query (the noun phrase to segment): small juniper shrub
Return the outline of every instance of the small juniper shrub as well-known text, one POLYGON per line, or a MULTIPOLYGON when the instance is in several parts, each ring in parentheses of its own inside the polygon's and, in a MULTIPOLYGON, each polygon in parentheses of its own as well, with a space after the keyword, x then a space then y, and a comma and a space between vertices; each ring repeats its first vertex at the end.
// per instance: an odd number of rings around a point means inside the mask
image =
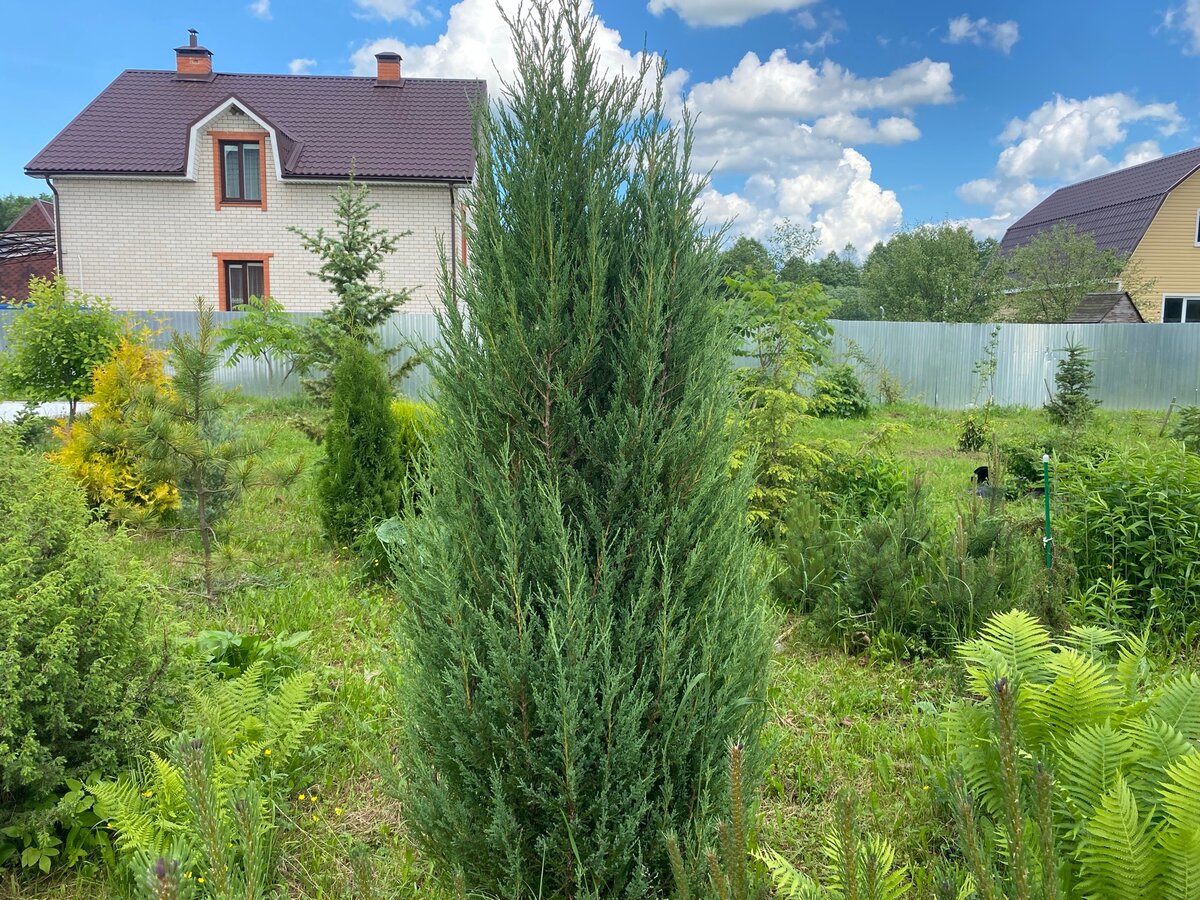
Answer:
POLYGON ((408 479, 408 468, 402 453, 399 428, 392 410, 391 391, 383 361, 369 348, 356 342, 344 341, 342 355, 334 372, 331 415, 324 442, 326 461, 318 478, 318 492, 322 506, 322 520, 328 536, 340 546, 349 546, 365 552, 374 541, 373 528, 377 522, 397 515, 401 510, 408 479))

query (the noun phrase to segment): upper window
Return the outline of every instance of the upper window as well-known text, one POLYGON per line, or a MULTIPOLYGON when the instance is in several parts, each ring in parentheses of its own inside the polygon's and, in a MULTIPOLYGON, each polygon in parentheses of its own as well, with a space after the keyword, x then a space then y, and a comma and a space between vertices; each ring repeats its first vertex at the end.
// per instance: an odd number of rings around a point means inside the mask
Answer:
POLYGON ((222 168, 222 199, 226 202, 246 202, 257 203, 261 198, 260 151, 258 142, 244 142, 220 141, 222 168))
POLYGON ((1181 296, 1166 296, 1163 301, 1162 318, 1162 323, 1200 323, 1200 296, 1185 297, 1181 296))
POLYGON ((214 157, 215 197, 217 209, 227 206, 246 206, 265 209, 265 135, 257 133, 212 132, 214 157))

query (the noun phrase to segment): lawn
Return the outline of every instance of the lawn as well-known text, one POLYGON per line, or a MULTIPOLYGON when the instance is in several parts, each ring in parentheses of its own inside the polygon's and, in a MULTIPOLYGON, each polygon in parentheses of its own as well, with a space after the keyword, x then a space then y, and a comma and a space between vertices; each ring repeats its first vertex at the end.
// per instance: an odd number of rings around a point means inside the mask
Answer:
MULTIPOLYGON (((220 602, 212 607, 203 596, 195 546, 164 533, 138 533, 135 552, 156 575, 162 606, 151 619, 168 645, 209 628, 262 636, 311 632, 300 648, 309 668, 318 673, 326 711, 306 753, 308 782, 295 785, 282 812, 282 870, 289 896, 312 898, 439 897, 439 890, 409 833, 397 794, 405 774, 394 763, 404 713, 394 698, 396 595, 355 556, 329 546, 320 529, 313 484, 322 451, 305 433, 313 411, 299 401, 243 401, 237 414, 252 430, 275 433, 274 462, 306 460, 306 474, 288 487, 260 487, 244 497, 221 526, 217 584, 220 602)), ((948 868, 949 821, 936 805, 924 756, 934 752, 933 730, 939 714, 960 691, 955 664, 939 661, 884 663, 819 646, 806 619, 779 613, 772 668, 768 738, 775 751, 762 796, 758 842, 778 850, 804 870, 821 871, 821 845, 844 793, 853 797, 863 829, 889 837, 914 874, 920 895, 927 895, 938 872, 948 868)), ((811 438, 847 440, 854 446, 889 446, 917 472, 924 472, 941 503, 952 504, 970 495, 972 469, 987 461, 987 453, 963 454, 954 449, 960 415, 909 406, 876 411, 862 420, 813 420, 811 438)), ((0 897, 108 897, 104 882, 73 874, 30 878, 7 868, 0 883, 0 897)), ((1101 415, 1093 428, 1113 441, 1156 443, 1160 414, 1101 415)), ((993 423, 1000 434, 1035 429, 1042 415, 1035 411, 996 410, 993 423)))

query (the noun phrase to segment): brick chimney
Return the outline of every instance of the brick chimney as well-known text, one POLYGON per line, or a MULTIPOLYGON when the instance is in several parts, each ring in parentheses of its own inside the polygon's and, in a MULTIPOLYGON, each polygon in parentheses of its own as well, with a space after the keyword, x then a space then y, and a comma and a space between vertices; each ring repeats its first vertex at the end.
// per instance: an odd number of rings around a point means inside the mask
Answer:
POLYGON ((188 44, 175 48, 176 60, 176 73, 177 79, 184 79, 207 80, 212 74, 212 52, 198 44, 196 29, 188 29, 189 39, 188 44))
POLYGON ((401 67, 402 57, 397 52, 380 52, 375 55, 377 62, 377 86, 399 86, 401 82, 401 67))

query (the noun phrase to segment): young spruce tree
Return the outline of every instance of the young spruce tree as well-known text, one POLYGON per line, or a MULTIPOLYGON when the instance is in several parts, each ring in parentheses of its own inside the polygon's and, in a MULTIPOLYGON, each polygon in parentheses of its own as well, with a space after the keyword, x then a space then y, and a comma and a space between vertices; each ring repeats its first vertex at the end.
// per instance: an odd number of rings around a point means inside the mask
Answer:
POLYGON ((730 474, 734 393, 730 378, 734 341, 720 318, 717 249, 695 211, 702 184, 689 173, 690 133, 665 121, 661 91, 646 100, 643 75, 603 74, 584 0, 536 0, 512 29, 518 68, 503 104, 478 116, 471 264, 455 295, 444 277, 443 343, 434 360, 441 422, 433 440, 433 490, 408 526, 408 545, 397 563, 410 586, 404 618, 407 815, 439 868, 472 892, 501 896, 638 898, 664 895, 672 882, 666 836, 673 832, 692 860, 715 841, 714 823, 729 814, 729 747, 742 743, 747 799, 756 795, 769 642, 747 520, 748 478, 730 474))

